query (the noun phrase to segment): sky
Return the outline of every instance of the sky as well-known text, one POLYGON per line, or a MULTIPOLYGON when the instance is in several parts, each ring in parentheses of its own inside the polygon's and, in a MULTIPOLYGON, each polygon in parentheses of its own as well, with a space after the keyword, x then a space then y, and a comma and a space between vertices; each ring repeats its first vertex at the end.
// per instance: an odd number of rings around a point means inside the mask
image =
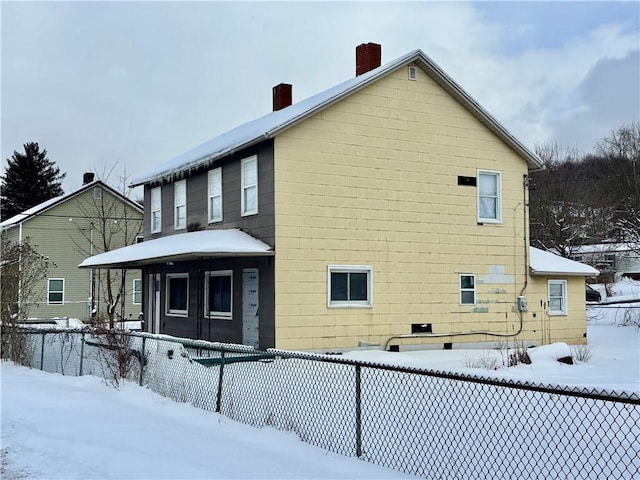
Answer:
POLYGON ((619 126, 640 119, 640 2, 104 2, 0 2, 1 29, 1 149, 3 172, 8 158, 26 142, 38 142, 67 176, 62 185, 66 192, 82 186, 82 172, 92 171, 115 187, 224 132, 271 111, 271 88, 281 82, 292 83, 294 103, 355 76, 355 46, 365 42, 381 43, 383 64, 420 48, 528 147, 551 142, 586 153, 593 149, 595 142, 619 126))

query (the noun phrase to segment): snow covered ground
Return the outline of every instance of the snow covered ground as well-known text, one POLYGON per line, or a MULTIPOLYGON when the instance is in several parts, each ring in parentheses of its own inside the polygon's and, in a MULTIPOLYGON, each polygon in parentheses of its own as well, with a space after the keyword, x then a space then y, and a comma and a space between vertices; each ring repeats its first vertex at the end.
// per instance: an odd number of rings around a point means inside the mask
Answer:
MULTIPOLYGON (((404 474, 352 458, 338 455, 304 443, 294 434, 267 428, 258 429, 235 422, 226 417, 173 401, 132 384, 125 384, 118 390, 104 384, 103 380, 90 376, 72 377, 46 373, 2 362, 1 372, 2 400, 2 479, 57 478, 324 478, 409 478, 404 474)), ((634 326, 619 326, 623 318, 618 307, 614 309, 605 305, 591 308, 588 329, 589 347, 593 355, 589 361, 570 365, 560 364, 543 355, 531 364, 507 368, 501 366, 504 351, 457 350, 391 353, 367 351, 350 353, 350 357, 409 366, 528 380, 537 383, 579 385, 598 389, 640 393, 640 330, 634 326), (475 359, 496 356, 498 370, 468 367, 475 359)), ((632 299, 640 289, 640 281, 620 286, 620 298, 632 299)))

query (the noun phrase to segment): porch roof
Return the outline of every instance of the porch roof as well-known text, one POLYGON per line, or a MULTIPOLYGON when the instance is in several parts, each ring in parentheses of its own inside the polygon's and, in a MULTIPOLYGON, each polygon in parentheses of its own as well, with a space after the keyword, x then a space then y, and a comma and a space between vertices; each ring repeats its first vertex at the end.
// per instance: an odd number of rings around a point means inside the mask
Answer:
POLYGON ((551 276, 555 275, 572 276, 597 276, 600 272, 596 269, 588 265, 565 258, 555 254, 538 249, 534 247, 530 247, 530 269, 532 275, 542 275, 551 276))
POLYGON ((199 258, 253 256, 273 256, 274 252, 271 246, 238 229, 217 229, 192 232, 167 236, 139 243, 89 257, 79 264, 79 268, 136 268, 155 263, 185 260, 199 258))

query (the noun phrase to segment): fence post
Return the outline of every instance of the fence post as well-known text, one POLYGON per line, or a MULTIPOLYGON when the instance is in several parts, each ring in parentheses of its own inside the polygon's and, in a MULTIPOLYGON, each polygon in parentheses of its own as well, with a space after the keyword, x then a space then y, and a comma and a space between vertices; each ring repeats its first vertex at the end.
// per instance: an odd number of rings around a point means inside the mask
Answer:
POLYGON ((44 351, 45 337, 46 333, 44 333, 42 334, 41 351, 41 370, 43 370, 44 351))
POLYGON ((146 337, 142 337, 142 344, 140 360, 140 370, 139 385, 142 386, 143 382, 143 372, 145 360, 145 351, 146 337))
POLYGON ((84 350, 85 338, 85 334, 83 331, 81 338, 80 363, 79 374, 79 376, 83 376, 83 364, 84 350))
POLYGON ((361 366, 356 364, 355 369, 356 376, 355 381, 355 410, 356 432, 356 455, 359 459, 362 455, 362 436, 361 413, 361 366))
POLYGON ((221 409, 222 384, 223 380, 223 376, 225 352, 223 348, 221 351, 221 361, 219 371, 219 378, 217 395, 216 408, 216 413, 220 413, 221 409))

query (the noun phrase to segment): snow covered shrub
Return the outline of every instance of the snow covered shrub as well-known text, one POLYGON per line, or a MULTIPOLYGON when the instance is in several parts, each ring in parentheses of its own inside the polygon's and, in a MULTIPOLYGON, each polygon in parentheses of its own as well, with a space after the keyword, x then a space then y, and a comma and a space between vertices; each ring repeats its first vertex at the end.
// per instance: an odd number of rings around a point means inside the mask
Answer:
POLYGON ((586 345, 575 345, 571 347, 572 357, 574 359, 581 362, 587 362, 593 357, 594 353, 593 349, 589 345, 585 344, 586 345))
POLYGON ((527 349, 522 342, 514 342, 514 348, 507 351, 509 352, 508 359, 508 366, 510 367, 515 366, 522 363, 526 364, 530 364, 532 363, 528 353, 527 349))
POLYGON ((628 307, 624 310, 622 322, 618 325, 623 326, 633 326, 640 330, 640 308, 628 307))
POLYGON ((131 336, 125 332, 119 331, 105 327, 97 323, 93 327, 91 332, 94 338, 94 344, 100 347, 99 353, 105 379, 117 388, 121 380, 129 378, 137 369, 136 367, 142 368, 143 360, 139 351, 133 348, 132 343, 131 336))
POLYGON ((477 357, 467 357, 466 355, 464 360, 463 365, 468 368, 475 368, 480 369, 497 370, 501 366, 498 358, 491 354, 491 352, 485 350, 477 357))

